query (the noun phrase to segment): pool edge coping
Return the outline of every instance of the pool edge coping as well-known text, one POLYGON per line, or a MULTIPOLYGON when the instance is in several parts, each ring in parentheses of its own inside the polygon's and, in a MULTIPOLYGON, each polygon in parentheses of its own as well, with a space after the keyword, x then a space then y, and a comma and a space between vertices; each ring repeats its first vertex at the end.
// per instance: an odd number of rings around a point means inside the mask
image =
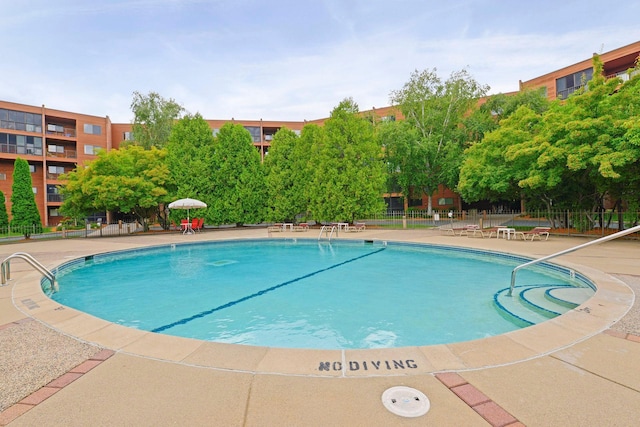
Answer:
MULTIPOLYGON (((301 376, 342 377, 396 376, 464 371, 503 366, 541 357, 578 343, 607 330, 630 309, 634 301, 633 291, 620 280, 599 270, 580 264, 557 262, 557 264, 579 271, 595 283, 597 287, 595 295, 583 304, 558 317, 534 326, 483 339, 449 344, 415 347, 403 347, 387 349, 326 350, 287 349, 216 343, 171 336, 127 328, 61 305, 46 296, 40 287, 40 275, 36 272, 27 273, 14 284, 11 296, 13 304, 20 312, 67 336, 116 352, 191 366, 237 372, 301 376)), ((424 243, 395 238, 388 241, 424 243)), ((140 248, 156 245, 140 244, 140 248)), ((66 262, 61 259, 57 266, 66 262)))

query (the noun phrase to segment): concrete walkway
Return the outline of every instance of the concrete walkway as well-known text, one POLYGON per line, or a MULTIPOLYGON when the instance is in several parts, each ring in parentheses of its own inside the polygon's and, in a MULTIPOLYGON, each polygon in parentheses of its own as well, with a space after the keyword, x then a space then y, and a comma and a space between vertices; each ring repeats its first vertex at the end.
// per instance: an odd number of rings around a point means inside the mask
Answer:
MULTIPOLYGON (((80 361, 68 361, 64 373, 35 387, 0 414, 0 425, 22 426, 47 425, 83 426, 120 425, 326 426, 489 425, 565 426, 574 425, 636 426, 640 417, 640 311, 634 297, 640 289, 640 243, 636 241, 613 241, 558 258, 556 262, 578 270, 597 282, 599 292, 585 304, 555 319, 508 334, 470 342, 414 348, 336 351, 294 350, 218 344, 161 335, 121 327, 56 304, 44 296, 39 287, 39 274, 21 260, 11 261, 11 284, 0 288, 0 375, 9 360, 24 360, 19 368, 26 377, 39 369, 25 355, 51 348, 50 358, 56 360, 57 348, 27 335, 20 344, 6 349, 10 333, 31 324, 28 334, 51 334, 83 346, 80 361), (380 401, 383 392, 394 385, 415 388, 428 396, 431 410, 418 418, 405 418, 389 412, 380 401), (348 369, 349 362, 377 361, 381 370, 348 369), (383 368, 394 361, 404 363, 402 368, 383 368)), ((100 252, 182 242, 267 237, 267 229, 239 230, 215 230, 187 236, 172 232, 142 236, 18 243, 0 246, 2 259, 14 252, 27 252, 50 268, 70 259, 100 252)), ((435 231, 373 230, 357 233, 342 233, 338 238, 406 241, 469 247, 539 257, 583 243, 583 239, 552 236, 549 241, 529 242, 441 235, 435 231)), ((306 232, 272 233, 273 238, 317 238, 317 229, 306 232)))

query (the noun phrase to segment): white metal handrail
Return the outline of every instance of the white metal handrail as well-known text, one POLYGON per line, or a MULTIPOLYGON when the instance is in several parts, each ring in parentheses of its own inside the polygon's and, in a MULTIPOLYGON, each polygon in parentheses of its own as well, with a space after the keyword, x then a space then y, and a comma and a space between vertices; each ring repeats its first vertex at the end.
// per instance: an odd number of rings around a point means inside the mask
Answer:
POLYGON ((512 272, 511 277, 511 282, 509 291, 507 295, 511 296, 515 286, 516 274, 519 269, 533 265, 559 256, 576 251, 585 247, 602 243, 640 231, 640 225, 621 231, 620 231, 610 235, 599 238, 593 241, 588 242, 547 256, 530 261, 515 267, 512 272))
POLYGON ((1 279, 0 286, 5 286, 11 275, 10 270, 10 260, 14 258, 18 258, 22 259, 26 261, 33 267, 41 273, 51 282, 51 286, 54 287, 55 278, 54 274, 32 256, 30 254, 23 252, 17 252, 5 258, 0 266, 1 274, 1 279))
POLYGON ((337 229, 336 226, 331 226, 323 225, 319 234, 318 239, 319 241, 321 238, 323 233, 328 234, 328 240, 331 241, 331 237, 333 236, 334 231, 338 230, 337 229))

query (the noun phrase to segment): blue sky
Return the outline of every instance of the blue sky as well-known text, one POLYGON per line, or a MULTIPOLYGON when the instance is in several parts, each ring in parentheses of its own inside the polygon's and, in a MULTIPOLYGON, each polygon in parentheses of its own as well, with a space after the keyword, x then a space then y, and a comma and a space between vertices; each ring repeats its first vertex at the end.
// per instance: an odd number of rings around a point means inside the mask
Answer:
POLYGON ((198 112, 208 119, 310 120, 325 117, 344 97, 352 97, 362 110, 389 105, 389 92, 401 88, 414 70, 435 69, 444 80, 451 72, 466 68, 478 82, 491 86, 490 94, 517 90, 518 83, 591 57, 593 52, 605 52, 640 40, 640 4, 630 1, 608 6, 596 1, 446 0, 268 0, 0 0, 2 65, 0 69, 0 99, 111 118, 116 123, 130 123, 132 92, 157 92, 165 98, 173 98, 190 113, 198 112))

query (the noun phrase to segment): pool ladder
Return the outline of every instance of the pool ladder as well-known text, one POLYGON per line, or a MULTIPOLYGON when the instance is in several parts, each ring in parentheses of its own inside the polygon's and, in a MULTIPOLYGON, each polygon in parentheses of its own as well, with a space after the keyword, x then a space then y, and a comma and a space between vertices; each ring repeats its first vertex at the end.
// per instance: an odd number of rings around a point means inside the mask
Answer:
POLYGON ((19 258, 24 260, 41 273, 50 281, 52 289, 54 287, 55 277, 53 273, 47 269, 44 265, 37 261, 34 257, 27 253, 23 252, 18 252, 9 256, 3 260, 0 266, 1 274, 1 279, 0 286, 4 286, 7 285, 7 281, 11 279, 10 268, 10 260, 15 258, 19 258))
POLYGON ((328 225, 323 225, 321 229, 320 233, 318 237, 318 242, 322 237, 322 236, 324 232, 326 237, 328 234, 328 239, 330 242, 332 237, 334 233, 335 232, 337 236, 337 227, 332 225, 326 226, 328 225))

